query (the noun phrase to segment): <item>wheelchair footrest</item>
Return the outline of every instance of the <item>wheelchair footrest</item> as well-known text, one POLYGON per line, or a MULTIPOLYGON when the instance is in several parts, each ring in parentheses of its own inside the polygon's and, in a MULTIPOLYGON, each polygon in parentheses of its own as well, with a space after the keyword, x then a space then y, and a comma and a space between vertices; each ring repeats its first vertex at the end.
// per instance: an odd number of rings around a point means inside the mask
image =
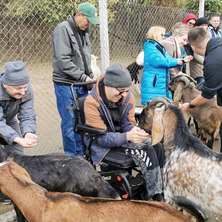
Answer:
POLYGON ((138 174, 137 173, 136 177, 133 177, 133 178, 129 180, 130 186, 131 184, 132 190, 135 186, 136 187, 140 186, 145 185, 145 181, 142 175, 138 174))

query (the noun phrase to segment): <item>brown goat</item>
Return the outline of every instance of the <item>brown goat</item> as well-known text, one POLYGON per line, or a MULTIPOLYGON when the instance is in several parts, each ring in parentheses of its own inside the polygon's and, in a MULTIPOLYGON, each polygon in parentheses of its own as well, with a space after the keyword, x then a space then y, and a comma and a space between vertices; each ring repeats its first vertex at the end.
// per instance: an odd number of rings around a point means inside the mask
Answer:
MULTIPOLYGON (((189 114, 194 118, 198 125, 199 129, 198 134, 198 138, 202 139, 207 146, 211 148, 213 147, 213 143, 218 134, 220 125, 222 118, 222 108, 218 106, 217 105, 216 97, 213 98, 206 103, 202 105, 189 110, 189 114)), ((175 104, 178 104, 180 102, 184 103, 186 102, 190 102, 199 95, 202 93, 198 90, 193 82, 191 78, 183 75, 178 75, 174 79, 173 78, 169 84, 169 88, 173 93, 174 91, 174 97, 173 99, 175 104)))
POLYGON ((187 125, 181 112, 177 107, 167 103, 163 98, 154 98, 153 100, 149 101, 141 113, 140 118, 139 127, 144 129, 144 130, 152 135, 152 145, 162 141, 165 152, 166 162, 163 169, 164 187, 164 197, 167 203, 176 204, 173 199, 173 196, 178 196, 185 197, 194 202, 204 210, 207 211, 222 215, 222 154, 213 151, 206 146, 197 138, 191 134, 187 125))
POLYGON ((76 194, 70 193, 49 192, 45 189, 33 182, 26 170, 18 165, 14 162, 4 162, 0 164, 0 188, 4 195, 8 196, 19 207, 23 214, 29 222, 69 222, 73 221, 84 222, 88 221, 95 222, 103 221, 104 222, 120 222, 118 221, 127 222, 152 222, 186 222, 190 221, 187 217, 170 205, 163 202, 133 201, 118 200, 101 198, 86 197, 82 197, 76 194))

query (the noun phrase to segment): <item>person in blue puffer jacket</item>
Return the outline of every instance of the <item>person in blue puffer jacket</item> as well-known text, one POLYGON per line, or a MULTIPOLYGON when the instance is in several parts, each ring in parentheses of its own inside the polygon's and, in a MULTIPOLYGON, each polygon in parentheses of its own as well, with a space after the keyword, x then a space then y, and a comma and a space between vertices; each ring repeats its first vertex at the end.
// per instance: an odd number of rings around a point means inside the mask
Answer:
POLYGON ((146 36, 147 38, 143 48, 144 50, 144 68, 142 80, 141 85, 141 103, 144 105, 150 100, 156 97, 162 96, 168 98, 172 100, 172 95, 168 88, 168 83, 170 80, 170 68, 172 68, 183 65, 185 59, 179 58, 173 58, 167 53, 165 49, 161 44, 164 38, 165 31, 165 27, 156 26, 152 26, 148 31, 146 36))

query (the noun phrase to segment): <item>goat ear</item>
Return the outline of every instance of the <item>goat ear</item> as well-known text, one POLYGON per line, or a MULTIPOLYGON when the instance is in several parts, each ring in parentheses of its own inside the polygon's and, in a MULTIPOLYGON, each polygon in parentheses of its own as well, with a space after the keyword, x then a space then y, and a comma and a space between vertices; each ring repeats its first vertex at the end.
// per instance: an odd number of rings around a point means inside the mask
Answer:
POLYGON ((163 138, 164 131, 163 126, 163 119, 164 111, 163 107, 161 108, 156 108, 154 114, 152 128, 152 145, 154 145, 160 142, 163 138))
POLYGON ((173 97, 174 102, 177 102, 181 100, 182 95, 182 91, 184 87, 184 84, 180 82, 179 82, 177 87, 174 93, 174 99, 173 97))

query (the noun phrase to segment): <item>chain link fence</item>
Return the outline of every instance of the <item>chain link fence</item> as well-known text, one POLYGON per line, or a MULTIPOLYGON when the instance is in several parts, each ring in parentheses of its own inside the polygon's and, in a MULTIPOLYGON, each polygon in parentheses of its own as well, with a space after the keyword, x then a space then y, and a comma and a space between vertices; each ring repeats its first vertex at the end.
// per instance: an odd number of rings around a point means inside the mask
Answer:
MULTIPOLYGON (((18 5, 12 5, 9 7, 10 0, 6 0, 0 2, 0 46, 1 50, 0 63, 0 69, 4 69, 4 64, 9 61, 23 60, 26 64, 27 69, 30 75, 35 94, 35 106, 37 114, 37 134, 39 138, 37 147, 25 150, 25 154, 41 154, 53 152, 63 152, 60 125, 60 119, 57 110, 52 79, 52 67, 51 63, 52 53, 52 44, 51 37, 53 30, 59 21, 51 19, 45 20, 49 17, 46 10, 41 10, 41 7, 45 7, 44 3, 39 5, 39 1, 32 1, 32 5, 33 9, 38 9, 38 15, 29 9, 29 13, 23 13, 19 16, 14 13, 17 9, 18 5)), ((119 3, 108 8, 109 13, 108 15, 109 24, 108 26, 110 63, 118 61, 127 66, 135 61, 136 57, 142 49, 146 33, 150 26, 157 25, 164 26, 168 31, 177 22, 182 20, 191 11, 184 9, 157 6, 153 5, 143 5, 119 3), (112 18, 109 17, 112 13, 112 18)), ((99 27, 92 27, 90 34, 90 38, 92 45, 92 53, 98 57, 97 65, 100 67, 101 62, 100 51, 100 32, 99 27)), ((67 19, 71 14, 70 7, 65 7, 63 13, 67 19)), ((59 4, 66 4, 67 1, 63 0, 59 4)), ((137 98, 137 102, 140 103, 140 98, 137 98)), ((197 15, 198 12, 194 11, 192 12, 197 15)), ((24 0, 24 4, 28 1, 24 0)), ((104 18, 100 17, 100 20, 104 18)))

